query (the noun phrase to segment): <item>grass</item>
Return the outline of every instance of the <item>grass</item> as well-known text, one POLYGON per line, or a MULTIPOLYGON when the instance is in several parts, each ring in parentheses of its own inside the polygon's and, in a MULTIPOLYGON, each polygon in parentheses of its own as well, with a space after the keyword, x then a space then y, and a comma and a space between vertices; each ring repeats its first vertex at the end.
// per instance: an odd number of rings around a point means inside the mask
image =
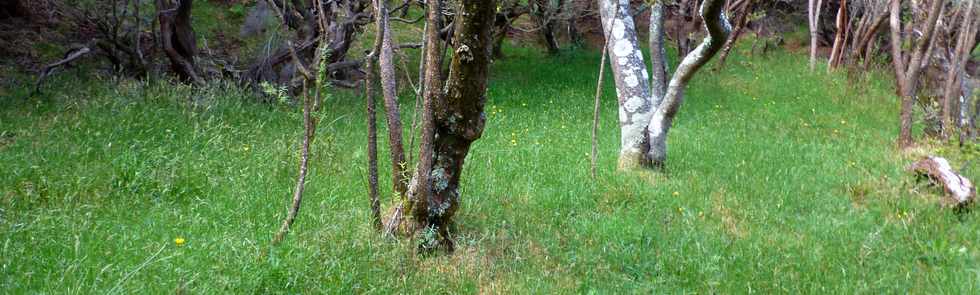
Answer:
MULTIPOLYGON (((141 82, 63 75, 53 79, 45 96, 24 102, 23 89, 11 89, 0 105, 0 290, 11 293, 370 293, 755 293, 980 293, 980 234, 975 212, 958 215, 937 205, 938 191, 916 184, 904 168, 913 157, 895 151, 897 107, 890 80, 875 72, 861 78, 807 72, 805 58, 781 51, 763 57, 734 53, 723 72, 700 72, 692 83, 669 140, 669 177, 615 172, 618 136, 612 78, 606 77, 602 115, 599 179, 589 180, 590 121, 598 53, 570 52, 547 58, 533 49, 509 48, 508 58, 495 63, 487 107, 488 121, 483 138, 476 142, 465 166, 456 253, 417 257, 412 242, 383 240, 372 230, 366 190, 366 131, 361 97, 335 89, 321 112, 307 194, 298 221, 287 240, 260 259, 283 216, 297 168, 301 118, 296 105, 255 103, 254 96, 227 85, 198 90, 163 82, 141 82)), ((927 146, 924 151, 941 153, 961 164, 970 154, 955 148, 927 146)), ((402 95, 405 121, 410 124, 413 97, 402 95)), ((390 195, 390 177, 382 174, 382 189, 390 195)), ((967 169, 967 176, 977 180, 978 170, 967 169)), ((379 163, 389 163, 383 149, 379 163)))

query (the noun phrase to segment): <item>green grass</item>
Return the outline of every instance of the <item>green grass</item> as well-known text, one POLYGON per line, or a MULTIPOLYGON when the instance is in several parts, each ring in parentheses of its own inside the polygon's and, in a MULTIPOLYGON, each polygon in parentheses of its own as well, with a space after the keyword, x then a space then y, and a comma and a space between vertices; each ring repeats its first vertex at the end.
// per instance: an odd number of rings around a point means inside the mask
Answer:
MULTIPOLYGON (((573 52, 546 58, 533 49, 509 48, 508 59, 496 62, 489 92, 487 129, 468 156, 463 184, 456 253, 422 257, 415 254, 413 242, 383 240, 372 230, 366 190, 366 136, 362 98, 336 89, 321 111, 307 193, 297 224, 285 242, 260 258, 283 216, 295 176, 301 119, 297 106, 254 103, 254 96, 227 86, 198 90, 166 83, 61 76, 53 79, 45 96, 24 102, 22 90, 12 90, 0 102, 0 287, 4 293, 171 293, 180 289, 200 294, 249 293, 453 292, 458 293, 980 293, 980 232, 974 213, 958 215, 936 204, 937 192, 915 183, 903 167, 911 160, 894 150, 897 110, 891 83, 882 73, 860 78, 808 73, 803 56, 784 52, 750 58, 734 52, 725 71, 703 71, 695 77, 669 140, 669 177, 615 172, 618 135, 612 78, 607 76, 602 112, 599 180, 589 179, 590 121, 598 53, 573 52), (187 240, 181 247, 174 244, 178 236, 187 240)), ((403 94, 404 120, 410 123, 414 98, 403 94)), ((954 148, 940 148, 959 164, 967 155, 954 148)), ((390 176, 381 175, 384 196, 390 195, 390 176)), ((980 173, 971 168, 966 174, 975 180, 980 173)), ((385 149, 379 163, 388 163, 385 149)))

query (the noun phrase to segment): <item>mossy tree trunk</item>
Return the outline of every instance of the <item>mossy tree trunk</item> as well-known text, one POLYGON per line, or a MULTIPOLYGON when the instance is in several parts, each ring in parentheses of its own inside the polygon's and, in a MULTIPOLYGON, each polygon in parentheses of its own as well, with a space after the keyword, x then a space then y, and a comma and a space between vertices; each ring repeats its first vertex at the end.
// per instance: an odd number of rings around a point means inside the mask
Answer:
MULTIPOLYGON (((422 248, 426 250, 433 249, 438 243, 444 245, 449 252, 454 249, 450 234, 450 227, 453 222, 453 217, 459 206, 460 193, 459 188, 464 163, 472 143, 481 137, 485 121, 484 109, 492 46, 492 28, 496 5, 495 1, 477 0, 463 0, 458 3, 458 12, 455 22, 452 49, 454 53, 449 68, 449 73, 443 89, 432 79, 437 79, 438 68, 427 60, 427 72, 434 72, 426 75, 426 102, 431 108, 431 123, 424 122, 423 128, 430 128, 431 138, 423 134, 423 148, 419 172, 424 177, 416 177, 410 190, 410 199, 414 200, 412 209, 414 220, 425 237, 435 237, 431 239, 423 239, 422 248), (431 151, 425 151, 427 141, 431 141, 431 151)), ((437 38, 437 34, 428 34, 426 50, 432 50, 434 54, 426 56, 435 58, 439 46, 432 46, 432 39, 437 38)), ((438 23, 428 23, 429 27, 438 28, 438 23)), ((430 11, 430 22, 435 19, 430 11)))

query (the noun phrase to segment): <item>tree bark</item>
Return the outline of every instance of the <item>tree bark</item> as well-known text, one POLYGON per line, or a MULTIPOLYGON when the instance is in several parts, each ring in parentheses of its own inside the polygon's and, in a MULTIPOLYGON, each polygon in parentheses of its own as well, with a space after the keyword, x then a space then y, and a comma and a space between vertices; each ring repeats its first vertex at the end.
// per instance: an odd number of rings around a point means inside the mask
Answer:
POLYGON ((156 0, 156 5, 163 49, 170 60, 172 69, 182 80, 193 82, 199 84, 203 84, 203 80, 197 73, 194 64, 194 60, 196 53, 196 38, 191 23, 190 16, 193 0, 184 0, 180 1, 177 7, 173 8, 170 0, 156 0))
POLYGON ((839 56, 843 50, 844 44, 846 40, 845 36, 848 29, 847 3, 847 0, 841 0, 836 20, 836 27, 837 31, 835 35, 835 40, 832 47, 831 54, 828 60, 828 71, 829 71, 837 67, 839 56))
POLYGON ((912 143, 911 131, 912 119, 912 107, 919 75, 923 67, 923 59, 933 43, 932 36, 936 26, 943 0, 934 0, 929 10, 925 28, 915 47, 909 62, 905 65, 901 47, 902 41, 900 33, 901 29, 900 24, 901 0, 892 0, 890 22, 891 28, 892 58, 901 99, 900 124, 900 131, 898 141, 900 147, 909 147, 912 143))
POLYGON ((820 13, 822 4, 822 0, 809 0, 809 8, 808 12, 810 35, 810 61, 809 65, 812 72, 815 68, 816 59, 819 33, 819 27, 820 13))
MULTIPOLYGON (((438 241, 423 241, 422 250, 433 250, 438 242, 451 252, 454 248, 450 233, 453 217, 459 206, 459 185, 465 159, 473 142, 481 137, 485 122, 484 108, 492 47, 491 32, 496 1, 464 0, 459 3, 459 13, 454 21, 453 57, 450 63, 444 96, 440 95, 426 97, 427 103, 433 103, 433 120, 429 131, 433 131, 431 157, 421 157, 419 165, 431 165, 432 169, 425 177, 422 187, 429 187, 432 191, 423 198, 419 198, 414 210, 414 218, 424 232, 438 235, 438 241)), ((426 88, 429 93, 442 90, 430 83, 426 88)), ((439 68, 433 65, 427 72, 437 72, 439 68)), ((426 57, 436 58, 434 52, 426 57)), ((434 50, 440 46, 430 46, 434 50)), ((434 77, 427 75, 427 80, 434 77)), ((420 169, 419 173, 428 172, 420 169)))
MULTIPOLYGON (((276 244, 282 241, 288 233, 298 214, 301 204, 305 187, 305 183, 308 170, 308 166, 310 150, 310 145, 315 135, 316 123, 316 119, 311 116, 311 101, 308 94, 308 90, 304 80, 303 100, 304 133, 301 148, 301 156, 297 181, 293 193, 292 202, 287 212, 287 216, 284 220, 279 230, 273 239, 271 244, 276 244)), ((318 88, 315 92, 318 97, 319 94, 318 88)))
MULTIPOLYGON (((377 33, 372 47, 372 51, 367 58, 366 67, 365 92, 366 108, 368 124, 368 179, 370 204, 372 212, 372 223, 375 228, 380 230, 382 225, 381 220, 378 181, 377 142, 377 127, 375 95, 375 89, 378 76, 375 65, 376 58, 381 50, 384 36, 381 33, 384 29, 381 19, 377 21, 377 33)), ((374 4, 376 8, 376 12, 379 11, 378 6, 382 0, 374 0, 374 4)))
MULTIPOLYGON (((966 60, 966 55, 969 53, 965 47, 970 40, 967 40, 974 35, 972 31, 973 5, 974 1, 968 1, 966 9, 961 22, 956 44, 955 48, 950 56, 945 83, 943 101, 943 118, 942 131, 943 140, 947 142, 951 136, 953 129, 953 119, 952 100, 960 88, 957 83, 961 78, 959 74, 963 72, 966 60)), ((957 124, 961 121, 957 119, 957 124)))
POLYGON ((738 6, 734 7, 733 11, 738 14, 735 21, 735 26, 732 32, 726 40, 722 49, 719 54, 717 63, 715 69, 717 71, 723 68, 727 58, 748 22, 749 16, 752 12, 752 2, 747 0, 745 1, 738 2, 738 6))
POLYGON ((721 49, 732 28, 722 13, 723 0, 706 0, 700 8, 700 14, 708 34, 702 43, 685 56, 669 83, 665 82, 667 78, 663 41, 662 6, 654 6, 651 12, 651 46, 653 69, 652 81, 647 72, 642 53, 637 46, 635 26, 629 11, 629 0, 621 0, 615 4, 610 1, 600 1, 600 13, 604 30, 609 32, 606 37, 616 84, 619 107, 621 134, 620 169, 650 168, 663 169, 666 158, 666 135, 683 99, 683 89, 697 71, 721 49))
POLYGON ((407 174, 404 169, 408 164, 405 159, 400 111, 398 103, 395 72, 394 67, 392 37, 389 25, 389 18, 385 0, 376 0, 376 13, 377 31, 381 38, 381 45, 378 52, 378 61, 382 94, 383 94, 388 129, 393 188, 398 195, 405 196, 407 189, 407 174))
POLYGON ((663 99, 654 113, 648 128, 650 133, 649 139, 651 147, 648 154, 651 164, 658 169, 664 169, 666 162, 666 139, 674 118, 683 101, 684 89, 694 74, 710 60, 723 46, 723 42, 729 35, 731 28, 726 17, 721 12, 724 2, 720 0, 704 0, 700 10, 700 14, 708 33, 703 42, 682 60, 670 81, 663 99))
MULTIPOLYGON (((441 72, 443 52, 440 42, 439 33, 442 23, 442 17, 441 13, 442 5, 441 0, 428 0, 426 7, 426 16, 424 48, 424 74, 421 83, 423 90, 422 133, 420 137, 419 159, 418 167, 409 187, 408 202, 408 207, 418 228, 423 228, 427 226, 428 216, 428 198, 432 194, 431 175, 433 169, 435 129, 435 105, 437 101, 442 99, 442 83, 441 72)), ((392 220, 386 228, 386 232, 391 232, 400 224, 401 213, 397 208, 392 220)))
POLYGON ((652 99, 648 74, 642 53, 638 45, 637 35, 633 18, 629 11, 629 0, 606 0, 600 2, 600 14, 604 32, 610 32, 606 37, 608 50, 616 85, 619 108, 619 118, 621 133, 621 144, 618 167, 625 170, 649 166, 649 161, 645 156, 650 147, 646 135, 646 128, 650 121, 654 106, 652 99))

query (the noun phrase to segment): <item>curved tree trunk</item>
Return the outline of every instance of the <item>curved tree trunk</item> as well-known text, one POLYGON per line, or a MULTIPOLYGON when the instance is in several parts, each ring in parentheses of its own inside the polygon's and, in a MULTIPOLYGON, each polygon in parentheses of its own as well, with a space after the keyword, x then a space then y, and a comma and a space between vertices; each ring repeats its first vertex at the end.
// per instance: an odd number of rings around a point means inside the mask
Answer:
POLYGON ((684 89, 694 74, 710 60, 723 47, 723 42, 729 35, 731 28, 726 18, 721 12, 724 2, 720 0, 705 0, 701 8, 700 13, 708 33, 703 42, 682 60, 670 81, 664 98, 651 119, 649 129, 651 146, 648 156, 653 166, 660 169, 665 168, 666 154, 666 139, 673 120, 683 101, 684 89))
POLYGON ((194 60, 196 53, 196 40, 190 19, 193 0, 185 0, 179 1, 178 7, 173 7, 171 0, 156 0, 162 45, 164 51, 170 60, 172 70, 183 80, 200 84, 204 82, 197 73, 194 64, 194 60))

